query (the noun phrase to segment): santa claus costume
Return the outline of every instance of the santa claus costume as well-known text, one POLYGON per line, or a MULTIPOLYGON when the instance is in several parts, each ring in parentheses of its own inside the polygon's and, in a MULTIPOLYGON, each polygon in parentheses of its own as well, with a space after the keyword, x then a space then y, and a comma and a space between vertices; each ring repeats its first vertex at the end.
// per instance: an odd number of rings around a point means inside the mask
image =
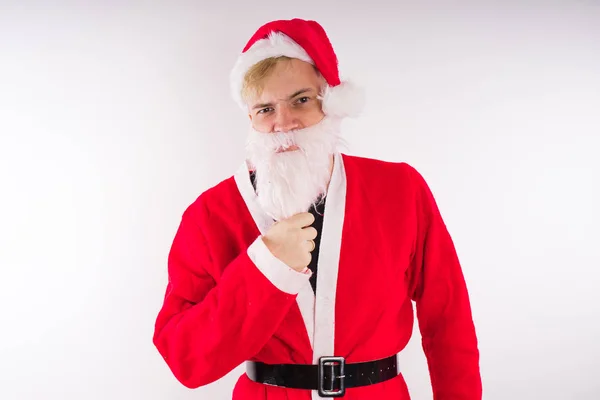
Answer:
MULTIPOLYGON (((279 399, 303 400, 341 396, 347 399, 375 399, 406 400, 410 398, 402 371, 410 367, 399 363, 395 357, 406 347, 413 330, 413 303, 416 309, 435 400, 480 400, 482 395, 478 347, 466 285, 455 248, 427 183, 411 165, 363 158, 334 152, 333 171, 324 201, 313 209, 319 233, 310 273, 296 272, 274 257, 260 238, 275 221, 258 200, 255 177, 245 161, 237 173, 201 194, 185 211, 171 248, 168 263, 169 280, 163 305, 156 320, 154 343, 176 378, 186 387, 195 388, 214 382, 245 362, 249 371, 240 377, 232 394, 234 400, 279 399)), ((327 124, 356 113, 361 103, 356 86, 340 81, 335 53, 322 27, 316 22, 296 19, 270 22, 259 29, 246 45, 231 75, 234 96, 242 105, 241 88, 244 73, 254 64, 269 57, 286 56, 312 63, 328 82, 321 98, 327 124)))

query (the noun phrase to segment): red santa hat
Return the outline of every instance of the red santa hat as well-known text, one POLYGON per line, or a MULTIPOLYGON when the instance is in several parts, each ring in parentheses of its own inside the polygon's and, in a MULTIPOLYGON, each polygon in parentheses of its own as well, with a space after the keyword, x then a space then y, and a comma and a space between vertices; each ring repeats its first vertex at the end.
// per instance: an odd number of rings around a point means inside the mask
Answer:
POLYGON ((325 31, 318 22, 299 19, 272 21, 260 27, 247 43, 237 61, 230 75, 232 94, 237 103, 246 111, 246 107, 242 97, 242 89, 245 75, 252 66, 261 61, 268 58, 282 56, 299 59, 312 64, 317 68, 328 84, 321 93, 323 111, 326 115, 338 117, 357 116, 362 109, 364 102, 364 93, 362 89, 348 81, 341 82, 339 74, 337 57, 325 31))

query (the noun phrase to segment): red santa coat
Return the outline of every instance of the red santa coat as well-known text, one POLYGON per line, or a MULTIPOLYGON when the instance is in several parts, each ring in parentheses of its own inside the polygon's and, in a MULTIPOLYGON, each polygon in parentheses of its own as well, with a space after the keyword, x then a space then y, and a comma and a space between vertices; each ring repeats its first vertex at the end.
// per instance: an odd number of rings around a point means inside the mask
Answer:
MULTIPOLYGON (((478 348, 467 289, 453 243, 426 182, 418 172, 406 163, 395 163, 338 154, 335 159, 323 223, 317 275, 317 294, 313 293, 307 275, 295 272, 273 256, 259 238, 273 222, 260 208, 245 165, 233 176, 205 192, 185 211, 174 239, 168 261, 169 280, 163 305, 156 320, 154 343, 175 376, 184 385, 193 389, 216 381, 248 359, 271 364, 288 363, 316 364, 320 356, 344 356, 347 363, 375 360, 399 353, 409 341, 413 328, 413 300, 416 306, 423 347, 428 363, 435 400, 480 400, 482 395, 478 348)), ((244 373, 238 381, 233 392, 233 400, 279 399, 304 400, 320 398, 316 391, 281 388, 253 382, 244 373)), ((409 394, 401 372, 396 378, 375 385, 348 389, 344 398, 409 400, 409 394)), ((399 364, 400 372, 407 367, 399 364)))

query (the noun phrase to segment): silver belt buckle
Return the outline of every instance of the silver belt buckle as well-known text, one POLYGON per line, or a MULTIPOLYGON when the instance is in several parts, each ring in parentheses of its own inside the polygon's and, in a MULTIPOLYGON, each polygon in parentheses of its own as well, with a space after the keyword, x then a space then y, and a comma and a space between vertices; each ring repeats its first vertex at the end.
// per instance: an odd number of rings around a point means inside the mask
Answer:
POLYGON ((321 397, 341 397, 345 395, 345 357, 322 357, 319 359, 318 370, 318 392, 321 397), (331 374, 330 387, 326 388, 325 385, 325 377, 329 370, 331 374), (339 380, 339 388, 335 389, 335 382, 339 380))

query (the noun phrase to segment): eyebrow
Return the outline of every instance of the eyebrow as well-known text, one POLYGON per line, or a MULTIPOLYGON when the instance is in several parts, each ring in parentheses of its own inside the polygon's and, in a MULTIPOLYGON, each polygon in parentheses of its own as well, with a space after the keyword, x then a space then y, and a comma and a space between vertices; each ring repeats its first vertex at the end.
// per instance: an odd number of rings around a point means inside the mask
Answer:
MULTIPOLYGON (((290 100, 301 94, 303 94, 311 91, 314 89, 309 88, 305 88, 297 91, 288 97, 288 100, 290 100)), ((273 103, 258 103, 260 104, 256 104, 252 107, 253 111, 255 109, 270 107, 274 106, 273 105, 273 103)))

